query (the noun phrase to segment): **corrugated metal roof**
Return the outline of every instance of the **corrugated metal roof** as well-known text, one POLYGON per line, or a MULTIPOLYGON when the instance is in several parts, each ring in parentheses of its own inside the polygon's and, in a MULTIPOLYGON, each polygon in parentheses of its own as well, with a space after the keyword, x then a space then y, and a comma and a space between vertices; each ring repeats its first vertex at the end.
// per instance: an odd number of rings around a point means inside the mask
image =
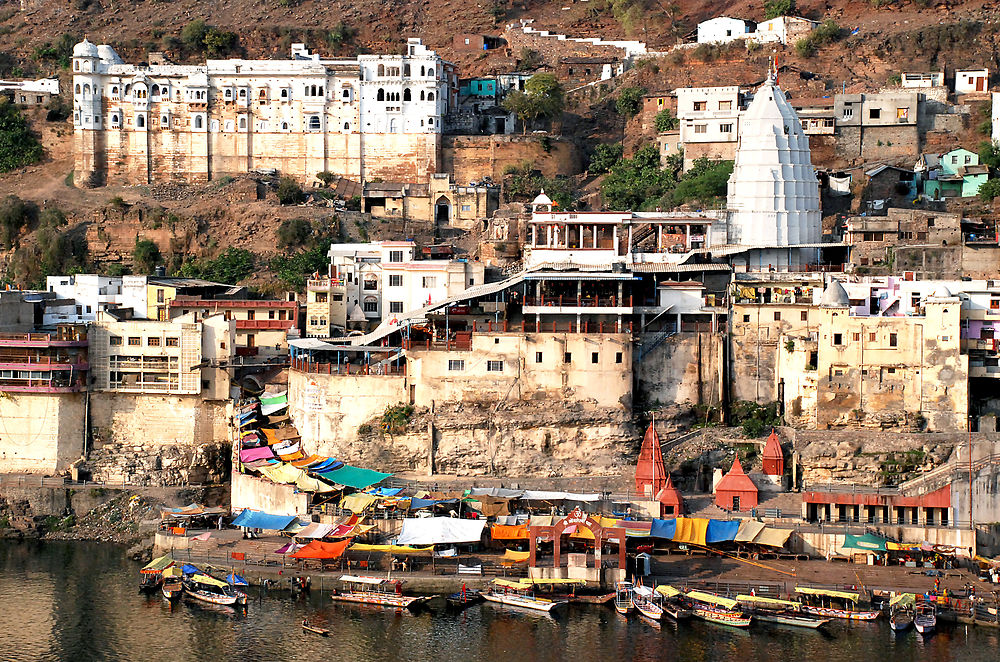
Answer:
POLYGON ((525 275, 525 280, 620 280, 624 281, 633 280, 638 280, 639 278, 630 273, 626 272, 617 273, 611 272, 533 272, 525 275))
POLYGON ((631 265, 631 269, 636 273, 679 273, 702 272, 728 272, 732 268, 727 264, 710 263, 706 264, 676 264, 654 263, 636 263, 631 265))

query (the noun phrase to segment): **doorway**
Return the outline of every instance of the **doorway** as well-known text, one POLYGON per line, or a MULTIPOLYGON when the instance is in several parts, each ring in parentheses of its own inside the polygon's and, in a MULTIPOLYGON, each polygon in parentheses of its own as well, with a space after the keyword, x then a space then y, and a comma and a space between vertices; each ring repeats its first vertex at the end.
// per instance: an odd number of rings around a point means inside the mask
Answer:
POLYGON ((450 210, 451 208, 449 200, 443 196, 437 199, 435 206, 435 223, 439 225, 448 225, 450 221, 450 210))
POLYGON ((739 511, 740 509, 740 497, 738 496, 733 496, 732 501, 733 499, 733 503, 732 510, 735 511, 739 511))

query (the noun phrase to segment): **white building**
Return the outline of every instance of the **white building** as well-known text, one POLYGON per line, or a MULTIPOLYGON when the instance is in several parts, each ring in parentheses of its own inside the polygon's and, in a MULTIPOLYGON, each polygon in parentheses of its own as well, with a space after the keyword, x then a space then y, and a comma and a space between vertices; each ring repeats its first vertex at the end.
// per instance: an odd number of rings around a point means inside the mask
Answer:
MULTIPOLYGON (((743 125, 733 173, 729 181, 727 204, 729 212, 728 243, 755 248, 790 247, 820 243, 821 221, 818 179, 811 163, 809 144, 798 117, 773 78, 769 77, 767 82, 758 90, 742 119, 743 125)), ((780 251, 771 259, 765 258, 768 264, 779 264, 788 259, 787 267, 814 262, 807 254, 815 255, 815 249, 806 249, 795 261, 790 251, 780 251)))
POLYGON ((984 68, 975 70, 957 70, 955 73, 955 86, 954 90, 956 94, 964 94, 987 93, 989 86, 989 70, 984 68))
POLYGON ((805 18, 793 16, 780 16, 757 24, 756 30, 747 37, 748 41, 754 41, 760 43, 770 43, 793 44, 806 36, 819 25, 819 23, 805 18))
POLYGON ((78 274, 67 276, 46 276, 46 289, 55 294, 59 303, 53 306, 47 306, 43 315, 43 325, 48 326, 64 323, 89 323, 95 321, 99 311, 120 305, 122 292, 122 278, 102 276, 95 274, 78 274))
POLYGON ((747 101, 747 95, 737 86, 680 88, 675 91, 677 98, 677 115, 679 122, 679 149, 684 149, 684 170, 689 169, 696 159, 705 157, 711 160, 734 160, 740 133, 740 115, 747 101))
POLYGON ((325 170, 360 182, 378 177, 386 181, 422 182, 440 169, 441 118, 457 103, 457 72, 418 39, 408 39, 405 55, 364 55, 348 60, 323 60, 296 44, 289 60, 209 60, 203 65, 154 64, 150 66, 125 64, 111 46, 81 42, 74 47, 73 74, 75 170, 80 181, 131 185, 158 182, 198 182, 259 169, 273 169, 307 182, 325 170))
POLYGON ((902 88, 931 88, 944 86, 944 72, 904 72, 900 74, 902 88))
POLYGON ((442 300, 473 286, 484 284, 484 267, 481 263, 458 259, 417 259, 415 243, 411 241, 382 241, 364 244, 332 244, 328 252, 330 259, 330 277, 343 283, 346 305, 346 321, 359 321, 361 313, 370 322, 390 320, 396 316, 442 300))
POLYGON ((754 30, 753 22, 723 16, 710 19, 699 23, 697 27, 697 43, 727 43, 735 40, 747 38, 754 30))

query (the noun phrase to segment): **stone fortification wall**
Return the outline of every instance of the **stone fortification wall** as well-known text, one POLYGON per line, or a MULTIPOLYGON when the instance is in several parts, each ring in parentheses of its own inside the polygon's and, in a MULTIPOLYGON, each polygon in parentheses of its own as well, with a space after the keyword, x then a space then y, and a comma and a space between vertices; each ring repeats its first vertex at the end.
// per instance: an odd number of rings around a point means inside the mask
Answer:
POLYGON ((247 508, 258 510, 277 515, 285 515, 304 514, 308 512, 309 498, 308 493, 298 492, 293 485, 276 484, 268 480, 238 473, 233 473, 231 481, 231 496, 230 501, 233 512, 247 508))
POLYGON ((545 176, 565 175, 570 176, 578 174, 583 160, 575 144, 565 139, 547 135, 549 150, 545 150, 543 143, 537 136, 499 135, 483 136, 444 136, 442 144, 442 171, 452 173, 454 182, 463 184, 490 176, 499 183, 507 166, 519 165, 527 160, 545 176))
POLYGON ((695 405, 700 404, 714 405, 721 401, 721 353, 724 336, 710 333, 680 333, 665 340, 635 364, 637 399, 644 403, 685 404, 695 405))
POLYGON ((0 473, 30 473, 53 474, 67 469, 70 463, 79 458, 83 449, 85 395, 80 393, 46 394, 9 393, 0 402, 0 473))

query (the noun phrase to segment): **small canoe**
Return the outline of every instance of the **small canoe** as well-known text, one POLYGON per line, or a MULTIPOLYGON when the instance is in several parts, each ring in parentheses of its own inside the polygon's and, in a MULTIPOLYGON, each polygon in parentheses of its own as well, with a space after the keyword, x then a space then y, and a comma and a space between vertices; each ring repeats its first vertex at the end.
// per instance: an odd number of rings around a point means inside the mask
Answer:
POLYGON ((672 619, 676 621, 692 618, 693 614, 691 610, 675 604, 667 603, 664 606, 664 613, 672 619))
POLYGON ((551 612, 563 605, 568 604, 564 601, 554 601, 537 598, 527 595, 523 595, 515 593, 507 593, 489 592, 483 595, 484 599, 489 602, 511 607, 529 609, 537 611, 551 612))
POLYGON ((590 604, 607 604, 616 598, 614 592, 601 595, 573 595, 568 598, 569 602, 573 603, 590 604))
POLYGON ((804 627, 814 629, 820 628, 831 621, 829 619, 816 618, 793 613, 771 612, 762 611, 753 613, 753 617, 759 621, 799 627, 804 627))
POLYGON ((907 612, 901 611, 893 614, 890 619, 890 626, 895 631, 904 631, 910 628, 913 623, 913 618, 911 614, 907 612))
POLYGON ((324 637, 329 636, 330 630, 309 624, 305 619, 301 624, 301 627, 306 631, 317 634, 324 637))
POLYGON ((183 583, 178 579, 165 579, 161 589, 163 597, 168 600, 174 600, 180 597, 183 592, 183 583))

